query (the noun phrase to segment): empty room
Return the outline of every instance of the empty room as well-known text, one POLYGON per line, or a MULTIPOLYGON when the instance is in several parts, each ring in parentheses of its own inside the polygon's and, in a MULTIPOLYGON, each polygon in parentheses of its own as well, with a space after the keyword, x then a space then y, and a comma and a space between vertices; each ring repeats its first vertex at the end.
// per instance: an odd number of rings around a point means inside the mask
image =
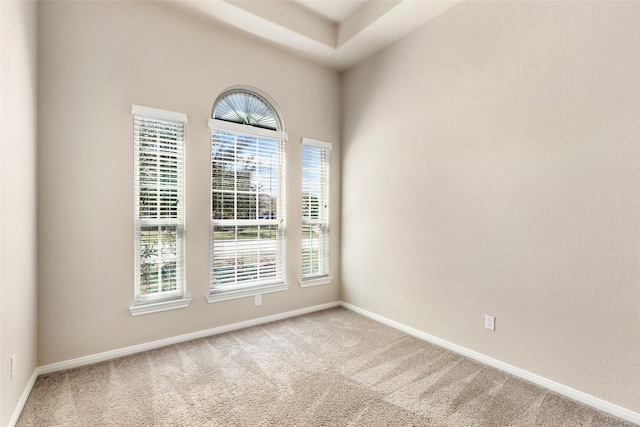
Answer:
POLYGON ((111 1, 1 0, 0 281, 0 426, 640 426, 640 1, 567 1, 291 0, 111 1))

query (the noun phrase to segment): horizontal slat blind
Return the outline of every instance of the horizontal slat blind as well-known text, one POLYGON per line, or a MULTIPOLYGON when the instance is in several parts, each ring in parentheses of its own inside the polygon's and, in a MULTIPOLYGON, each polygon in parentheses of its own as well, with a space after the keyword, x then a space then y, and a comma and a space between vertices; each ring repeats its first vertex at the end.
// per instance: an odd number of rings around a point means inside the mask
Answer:
POLYGON ((284 141, 213 129, 211 136, 212 187, 211 210, 211 248, 210 281, 211 293, 283 282, 285 258, 283 214, 284 141))
POLYGON ((329 274, 329 186, 330 144, 313 140, 303 139, 302 154, 302 267, 302 279, 324 276, 329 274))
MULTIPOLYGON (((136 272, 135 304, 141 304, 184 297, 184 154, 185 122, 138 115, 134 105, 134 188, 136 272)), ((165 117, 175 113, 145 108, 144 113, 161 112, 158 116, 165 117)))

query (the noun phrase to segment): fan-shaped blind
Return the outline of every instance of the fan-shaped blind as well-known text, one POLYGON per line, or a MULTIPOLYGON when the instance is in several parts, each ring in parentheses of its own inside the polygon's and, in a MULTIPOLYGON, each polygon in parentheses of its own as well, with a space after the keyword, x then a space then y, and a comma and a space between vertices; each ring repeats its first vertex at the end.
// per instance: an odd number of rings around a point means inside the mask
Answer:
POLYGON ((275 112, 267 102, 256 94, 245 91, 238 90, 223 95, 216 103, 214 107, 212 118, 251 126, 273 130, 279 130, 279 121, 275 112))

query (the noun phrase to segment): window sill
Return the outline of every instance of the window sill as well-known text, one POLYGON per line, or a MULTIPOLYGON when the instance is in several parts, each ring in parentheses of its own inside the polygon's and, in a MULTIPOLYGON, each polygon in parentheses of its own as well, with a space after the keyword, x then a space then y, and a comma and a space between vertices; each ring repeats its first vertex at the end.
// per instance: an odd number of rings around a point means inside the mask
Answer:
POLYGON ((304 279, 300 280, 300 287, 304 288, 307 287, 317 286, 322 285, 331 284, 333 277, 331 276, 321 276, 323 277, 319 277, 304 279))
POLYGON ((190 305, 191 298, 184 298, 182 299, 165 301, 154 303, 143 304, 134 306, 129 308, 129 310, 132 316, 136 316, 150 314, 158 312, 177 309, 186 308, 190 305))
POLYGON ((208 303, 214 303, 234 299, 248 297, 256 295, 276 292, 288 290, 289 284, 284 282, 282 283, 277 283, 273 284, 234 290, 222 291, 215 293, 211 293, 206 296, 208 303))

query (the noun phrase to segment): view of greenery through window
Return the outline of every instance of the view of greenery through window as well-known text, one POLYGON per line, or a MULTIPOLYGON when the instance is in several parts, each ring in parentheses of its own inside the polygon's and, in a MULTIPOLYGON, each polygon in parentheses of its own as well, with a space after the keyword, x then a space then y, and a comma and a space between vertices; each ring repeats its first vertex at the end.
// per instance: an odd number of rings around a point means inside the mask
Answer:
POLYGON ((141 227, 141 255, 142 261, 140 269, 141 279, 140 288, 143 295, 160 291, 168 291, 175 290, 177 286, 176 269, 176 226, 165 226, 155 227, 141 227))

